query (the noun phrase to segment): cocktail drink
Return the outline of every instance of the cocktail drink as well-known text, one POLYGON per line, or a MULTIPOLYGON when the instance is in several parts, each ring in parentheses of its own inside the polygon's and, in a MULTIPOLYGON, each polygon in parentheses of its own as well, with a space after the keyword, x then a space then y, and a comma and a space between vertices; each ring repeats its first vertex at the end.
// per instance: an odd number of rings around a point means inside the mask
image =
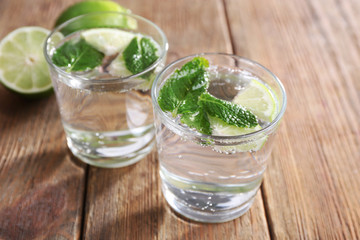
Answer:
POLYGON ((190 56, 176 61, 165 68, 155 80, 152 92, 155 119, 156 137, 160 166, 160 172, 163 193, 167 201, 174 210, 191 219, 202 222, 225 222, 238 217, 246 212, 250 207, 262 181, 263 176, 274 142, 275 133, 286 107, 286 96, 284 88, 276 76, 262 66, 254 62, 237 56, 217 53, 219 54, 202 54, 195 56, 190 56))
POLYGON ((153 115, 150 94, 151 85, 157 73, 163 68, 168 46, 166 38, 160 28, 150 21, 135 15, 110 12, 100 12, 80 16, 72 19, 59 26, 48 37, 45 47, 45 56, 50 67, 50 72, 60 111, 62 122, 66 133, 67 143, 74 155, 89 164, 102 167, 120 167, 135 163, 151 151, 154 141, 153 115))

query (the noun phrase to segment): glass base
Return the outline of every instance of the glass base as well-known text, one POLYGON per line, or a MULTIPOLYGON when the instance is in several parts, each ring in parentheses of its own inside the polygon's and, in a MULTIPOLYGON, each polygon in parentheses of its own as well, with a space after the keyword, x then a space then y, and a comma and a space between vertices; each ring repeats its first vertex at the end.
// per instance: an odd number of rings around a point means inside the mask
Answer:
POLYGON ((71 138, 67 138, 67 144, 72 153, 78 158, 82 161, 90 165, 98 167, 107 168, 114 168, 125 167, 134 164, 139 161, 151 152, 154 145, 154 141, 153 140, 147 143, 146 145, 134 152, 123 154, 124 152, 119 151, 117 156, 113 150, 109 156, 105 156, 97 154, 88 154, 74 142, 71 138))
POLYGON ((84 162, 91 165, 106 168, 115 168, 128 166, 137 162, 150 153, 154 145, 154 132, 153 125, 151 124, 137 128, 125 130, 111 131, 88 131, 76 129, 64 124, 64 128, 67 136, 67 145, 74 155, 84 162))
POLYGON ((187 202, 177 197, 177 196, 167 189, 167 187, 163 185, 162 189, 164 197, 173 210, 179 214, 187 218, 198 222, 209 223, 220 223, 230 221, 239 217, 246 213, 252 205, 255 197, 251 197, 248 201, 244 202, 240 205, 233 208, 210 210, 202 208, 199 208, 193 205, 188 204, 187 202))

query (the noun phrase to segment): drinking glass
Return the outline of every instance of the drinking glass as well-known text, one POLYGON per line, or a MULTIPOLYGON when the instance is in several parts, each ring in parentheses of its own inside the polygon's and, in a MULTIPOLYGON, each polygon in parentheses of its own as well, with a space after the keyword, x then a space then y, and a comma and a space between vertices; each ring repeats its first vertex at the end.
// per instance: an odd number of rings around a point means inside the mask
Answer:
MULTIPOLYGON (((81 160, 93 166, 110 168, 127 166, 140 160, 150 152, 154 144, 153 112, 151 103, 150 88, 155 76, 164 66, 167 54, 168 44, 166 37, 162 30, 152 22, 142 17, 131 14, 112 12, 99 12, 80 16, 69 20, 53 30, 46 40, 44 52, 49 68, 64 129, 66 134, 67 144, 72 153, 81 160), (137 36, 144 36, 153 40, 158 46, 157 52, 158 58, 154 63, 139 73, 123 77, 115 76, 105 70, 101 71, 69 72, 55 65, 52 59, 52 55, 56 49, 69 39, 79 36, 84 30, 97 29, 101 28, 120 30, 133 33, 137 36)), ((106 69, 104 62, 102 68, 106 69)), ((115 56, 109 56, 110 60, 115 56)))
POLYGON ((204 53, 183 58, 176 61, 164 68, 154 81, 151 94, 154 108, 157 147, 160 166, 160 173, 163 195, 171 207, 180 214, 195 221, 215 223, 229 221, 242 215, 250 208, 261 184, 264 172, 273 147, 275 134, 286 108, 286 95, 283 85, 275 75, 267 69, 256 62, 234 55, 219 53, 204 53), (172 73, 197 56, 205 57, 209 62, 210 82, 208 92, 229 101, 242 89, 244 83, 254 78, 258 79, 274 98, 275 109, 274 118, 271 122, 260 122, 261 129, 247 134, 232 136, 219 136, 202 134, 182 124, 179 119, 161 110, 158 101, 159 91, 172 73))

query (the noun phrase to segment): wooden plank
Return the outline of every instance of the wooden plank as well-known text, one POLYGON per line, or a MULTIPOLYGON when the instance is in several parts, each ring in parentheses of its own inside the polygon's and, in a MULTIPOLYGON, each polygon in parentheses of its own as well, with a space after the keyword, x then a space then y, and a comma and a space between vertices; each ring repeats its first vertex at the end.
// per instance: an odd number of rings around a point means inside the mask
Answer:
MULTIPOLYGON (((0 218, 0 239, 78 239, 80 235, 83 202, 85 166, 72 158, 67 149, 58 111, 54 95, 48 98, 37 100, 29 100, 21 98, 0 86, 0 218)), ((15 1, 4 0, 0 2, 0 39, 16 28, 28 25, 34 25, 51 28, 55 17, 59 12, 59 3, 49 0, 36 0, 32 1, 20 0, 15 1)))
POLYGON ((360 5, 358 1, 274 1, 247 1, 225 0, 229 16, 232 35, 236 53, 260 62, 276 73, 283 82, 288 94, 288 106, 284 121, 279 133, 278 143, 275 148, 264 180, 263 191, 265 204, 272 237, 276 239, 360 239, 360 180, 359 176, 360 164, 359 83, 358 79, 360 58, 358 29, 360 5))
MULTIPOLYGON (((188 221, 175 214, 166 203, 161 193, 158 171, 158 160, 155 152, 135 165, 126 168, 109 170, 90 167, 87 192, 84 238, 89 239, 268 239, 269 235, 261 194, 257 196, 254 204, 250 211, 240 218, 223 224, 201 224, 188 221)), ((231 52, 232 49, 222 1, 216 0, 203 1, 199 0, 167 1, 150 0, 128 1, 121 1, 121 4, 131 9, 136 13, 148 18, 158 24, 164 31, 168 37, 170 48, 168 56, 168 62, 187 55, 201 52, 216 51, 231 52)))
POLYGON ((177 1, 172 1, 168 3, 160 2, 156 0, 146 1, 121 1, 121 4, 131 9, 133 13, 138 14, 153 21, 160 26, 167 36, 170 47, 168 54, 168 62, 171 62, 182 57, 189 55, 203 52, 220 51, 231 53, 232 49, 226 21, 224 14, 224 9, 221 0, 213 0, 206 4, 201 1, 191 1, 187 0, 177 1))

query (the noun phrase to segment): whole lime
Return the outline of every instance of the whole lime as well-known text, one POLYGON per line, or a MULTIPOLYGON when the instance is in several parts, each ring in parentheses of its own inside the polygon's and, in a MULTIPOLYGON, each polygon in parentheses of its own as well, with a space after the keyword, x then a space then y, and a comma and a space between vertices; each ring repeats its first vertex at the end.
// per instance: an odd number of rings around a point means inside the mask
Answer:
POLYGON ((57 19, 55 25, 55 27, 59 25, 72 18, 85 14, 95 12, 111 11, 118 12, 130 13, 130 10, 123 7, 117 3, 112 1, 96 0, 86 0, 88 1, 84 1, 76 3, 65 9, 57 19))
POLYGON ((76 21, 70 22, 60 30, 65 36, 77 31, 86 29, 97 28, 113 28, 132 29, 136 29, 137 23, 135 19, 127 15, 126 15, 132 11, 123 7, 117 3, 112 1, 90 0, 79 2, 67 8, 58 18, 56 21, 55 27, 75 17, 79 17, 76 21), (125 13, 125 15, 117 14, 113 14, 116 12, 125 13))

